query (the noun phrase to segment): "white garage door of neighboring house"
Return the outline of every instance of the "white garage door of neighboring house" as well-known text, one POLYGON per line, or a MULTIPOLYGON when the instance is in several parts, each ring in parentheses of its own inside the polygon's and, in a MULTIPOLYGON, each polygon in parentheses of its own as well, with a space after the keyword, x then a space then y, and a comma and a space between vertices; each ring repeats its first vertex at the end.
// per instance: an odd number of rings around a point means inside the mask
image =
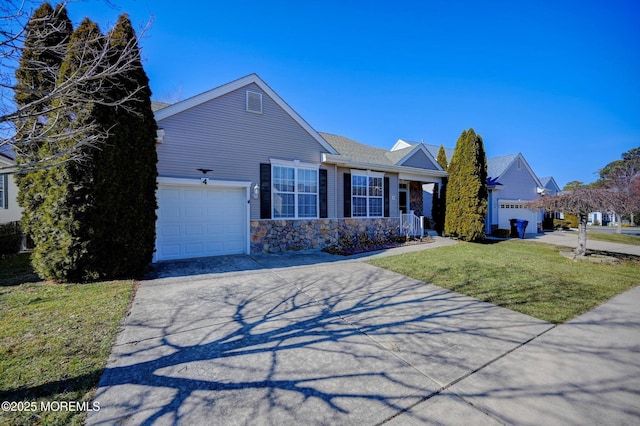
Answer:
POLYGON ((244 187, 219 187, 192 185, 165 185, 159 184, 157 198, 158 204, 156 230, 156 247, 155 260, 166 260, 246 253, 248 242, 247 193, 244 187))
POLYGON ((519 201, 499 200, 499 210, 498 214, 499 222, 499 228, 506 229, 510 229, 510 219, 521 219, 529 221, 525 232, 526 234, 537 233, 537 224, 539 220, 539 213, 535 211, 532 211, 523 207, 524 201, 519 201))

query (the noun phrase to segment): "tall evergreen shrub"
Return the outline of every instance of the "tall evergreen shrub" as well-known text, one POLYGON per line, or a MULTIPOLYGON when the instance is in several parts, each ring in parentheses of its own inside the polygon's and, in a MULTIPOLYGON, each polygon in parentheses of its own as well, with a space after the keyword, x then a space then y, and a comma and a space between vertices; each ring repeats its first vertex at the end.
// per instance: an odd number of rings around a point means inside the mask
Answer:
MULTIPOLYGON (((52 104, 41 100, 50 96, 55 87, 61 64, 66 54, 66 46, 73 30, 64 5, 59 5, 54 9, 48 1, 35 10, 26 26, 25 39, 19 64, 15 74, 16 80, 14 99, 18 108, 23 111, 23 118, 15 125, 17 133, 14 138, 17 148, 16 163, 26 164, 45 158, 46 147, 41 150, 46 143, 46 127, 49 123, 45 112, 52 104), (29 135, 41 135, 41 138, 33 140, 29 135), (40 130, 33 132, 34 127, 40 130)), ((24 173, 16 175, 16 182, 19 189, 17 200, 23 210, 21 224, 23 231, 32 236, 46 211, 40 208, 43 201, 43 182, 48 174, 48 170, 29 170, 24 173)))
MULTIPOLYGON (((93 266, 99 254, 89 250, 97 233, 90 223, 97 210, 94 188, 94 174, 91 166, 95 158, 93 154, 97 151, 88 146, 80 147, 81 161, 68 161, 45 170, 41 180, 38 185, 43 198, 40 207, 40 221, 33 226, 34 250, 32 254, 32 261, 35 271, 43 278, 58 281, 84 281, 98 279, 101 274, 93 266)), ((95 65, 96 57, 103 48, 104 38, 96 24, 86 18, 72 34, 69 43, 75 47, 69 49, 60 69, 59 82, 62 82, 84 67, 95 65), (85 45, 87 49, 76 49, 80 45, 85 45)), ((68 139, 62 142, 63 147, 75 146, 77 140, 84 135, 77 135, 78 129, 87 128, 86 123, 100 123, 104 126, 111 126, 109 110, 89 100, 80 108, 73 108, 66 104, 67 99, 54 99, 54 106, 65 111, 63 118, 58 117, 56 124, 58 132, 65 131, 69 134, 68 139)), ((98 93, 97 86, 108 82, 91 81, 77 88, 86 97, 86 93, 98 93)), ((43 155, 51 154, 46 144, 40 148, 43 155)))
POLYGON ((448 170, 450 174, 447 191, 445 229, 446 234, 467 241, 479 240, 485 238, 485 221, 487 213, 488 196, 487 179, 487 162, 483 142, 481 136, 477 135, 472 128, 467 131, 463 131, 457 142, 448 170))
POLYGON ((98 236, 91 250, 99 254, 97 268, 102 276, 139 276, 151 261, 155 245, 156 197, 157 166, 156 141, 157 127, 151 106, 151 94, 148 78, 142 66, 135 32, 127 15, 123 13, 109 35, 111 56, 113 60, 129 62, 131 70, 126 74, 117 76, 109 94, 113 100, 128 99, 125 103, 112 109, 114 124, 110 130, 104 149, 97 153, 94 161, 96 202, 100 206, 92 220, 98 236))
POLYGON ((80 147, 81 161, 68 161, 48 170, 44 186, 45 198, 41 208, 48 214, 38 227, 38 237, 32 258, 35 269, 42 277, 58 281, 86 281, 140 275, 151 261, 155 243, 155 226, 157 162, 155 147, 156 124, 152 113, 148 80, 141 63, 135 33, 127 16, 123 14, 106 39, 101 33, 97 25, 86 18, 71 36, 70 45, 85 45, 88 49, 70 49, 61 67, 59 79, 69 78, 85 66, 95 66, 99 62, 91 55, 98 55, 106 49, 109 61, 100 65, 107 67, 123 61, 129 64, 128 72, 114 75, 99 81, 89 81, 86 86, 77 86, 87 102, 75 109, 59 99, 57 106, 69 111, 59 125, 69 130, 69 140, 64 142, 70 147, 85 135, 73 133, 83 128, 103 134, 107 136, 97 147, 85 146, 80 147))
MULTIPOLYGON (((434 188, 432 208, 432 216, 435 223, 434 228, 441 236, 444 229, 446 209, 446 194, 448 178, 444 177, 443 176, 441 184, 435 184, 434 188)), ((448 168, 448 164, 445 150, 443 145, 441 145, 436 159, 438 163, 446 172, 448 168)))

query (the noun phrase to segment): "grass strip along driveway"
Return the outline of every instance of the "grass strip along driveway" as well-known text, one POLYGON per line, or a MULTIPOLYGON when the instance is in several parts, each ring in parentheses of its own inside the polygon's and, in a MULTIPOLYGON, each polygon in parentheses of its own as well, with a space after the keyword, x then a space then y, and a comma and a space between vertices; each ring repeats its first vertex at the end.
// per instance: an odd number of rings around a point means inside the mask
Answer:
POLYGON ((112 347, 119 324, 126 313, 134 290, 134 281, 129 280, 102 282, 87 284, 55 284, 40 281, 30 267, 28 255, 21 255, 0 260, 0 387, 0 400, 10 402, 0 413, 0 424, 20 425, 83 424, 87 411, 66 408, 57 403, 62 402, 86 403, 90 405, 112 347))
POLYGON ((429 283, 553 323, 562 323, 593 308, 608 299, 640 283, 640 261, 622 261, 620 265, 598 264, 587 262, 576 262, 558 255, 561 248, 546 244, 515 240, 509 240, 491 244, 465 243, 437 249, 372 260, 371 264, 429 283))
MULTIPOLYGON (((615 234, 607 233, 596 230, 588 230, 588 239, 593 240, 607 242, 640 246, 640 237, 632 235, 624 234, 615 234)), ((576 235, 576 239, 578 233, 574 231, 571 232, 576 235)))

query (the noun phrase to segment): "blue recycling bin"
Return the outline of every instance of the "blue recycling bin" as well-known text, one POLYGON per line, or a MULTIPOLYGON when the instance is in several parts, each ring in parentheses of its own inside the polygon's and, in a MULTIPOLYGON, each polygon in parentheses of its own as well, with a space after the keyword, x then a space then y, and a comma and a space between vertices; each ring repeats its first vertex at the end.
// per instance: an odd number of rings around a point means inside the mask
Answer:
POLYGON ((525 231, 528 224, 528 220, 516 219, 516 226, 518 233, 519 238, 524 239, 525 235, 525 231))
POLYGON ((519 238, 524 239, 525 233, 526 228, 528 224, 528 220, 518 219, 510 219, 510 236, 514 238, 519 238))
POLYGON ((517 219, 511 219, 509 220, 510 224, 510 235, 508 235, 512 238, 517 238, 518 236, 517 224, 517 219))

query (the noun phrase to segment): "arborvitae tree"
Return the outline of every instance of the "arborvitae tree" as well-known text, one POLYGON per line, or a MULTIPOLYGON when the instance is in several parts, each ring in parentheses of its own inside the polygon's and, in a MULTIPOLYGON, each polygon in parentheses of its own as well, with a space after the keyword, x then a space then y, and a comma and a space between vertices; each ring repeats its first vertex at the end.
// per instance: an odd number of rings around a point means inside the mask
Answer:
POLYGON ((446 171, 448 168, 448 162, 445 149, 443 145, 441 145, 438 152, 437 159, 436 159, 439 165, 446 171))
POLYGON ((99 254, 96 267, 101 277, 140 276, 151 261, 155 245, 156 197, 157 168, 156 137, 157 127, 151 106, 151 94, 148 78, 142 65, 135 32, 127 15, 123 13, 109 35, 111 57, 122 59, 123 55, 128 55, 127 61, 130 65, 130 72, 116 76, 109 96, 115 100, 131 98, 126 102, 111 109, 116 124, 109 132, 104 149, 96 153, 92 165, 95 175, 95 197, 98 208, 91 220, 95 229, 96 237, 90 251, 99 254))
POLYGON ((456 144, 453 156, 448 166, 449 176, 446 205, 445 231, 447 235, 454 236, 466 241, 475 241, 485 238, 485 221, 487 213, 488 196, 487 181, 487 161, 482 139, 472 128, 467 131, 463 131, 456 144))
POLYGON ((95 23, 85 19, 71 37, 70 44, 87 45, 87 50, 70 49, 61 67, 60 78, 65 79, 71 74, 83 71, 82 67, 95 62, 91 55, 96 52, 105 52, 112 61, 125 61, 129 64, 128 72, 114 75, 110 79, 89 81, 77 87, 83 97, 96 96, 95 101, 89 101, 79 109, 64 104, 65 99, 58 100, 59 106, 70 111, 61 124, 69 130, 68 146, 77 142, 75 136, 86 141, 86 129, 107 134, 100 147, 80 146, 81 161, 68 161, 48 170, 45 190, 46 198, 42 208, 50 213, 40 227, 33 256, 34 268, 42 277, 59 281, 86 281, 140 275, 152 259, 155 241, 156 180, 157 176, 155 143, 156 125, 152 111, 147 77, 142 67, 135 33, 127 16, 123 15, 108 36, 104 37, 95 23))
MULTIPOLYGON (((434 187, 432 209, 432 216, 435 223, 434 229, 441 235, 442 235, 444 228, 446 208, 446 190, 448 178, 444 177, 443 176, 441 184, 435 184, 434 187)), ((445 149, 443 145, 441 145, 438 153, 437 160, 438 164, 442 167, 444 171, 447 171, 448 166, 445 149)))
MULTIPOLYGON (((46 1, 34 12, 26 26, 25 39, 18 67, 15 73, 14 99, 21 118, 13 122, 17 132, 13 139, 16 145, 16 161, 18 165, 27 164, 40 161, 44 157, 39 150, 45 142, 48 128, 47 111, 51 106, 50 102, 45 101, 55 88, 60 66, 66 54, 66 46, 72 31, 72 24, 63 5, 58 5, 55 9, 46 1), (34 139, 26 135, 38 135, 34 139), (29 143, 24 142, 29 138, 29 143)), ((32 226, 41 220, 38 213, 44 213, 39 207, 42 201, 42 194, 39 185, 47 172, 42 170, 30 170, 24 173, 16 175, 16 181, 19 189, 18 202, 23 209, 21 224, 24 232, 30 235, 32 231, 32 226)))
MULTIPOLYGON (((39 222, 33 226, 32 234, 35 246, 32 256, 33 268, 43 278, 58 281, 85 281, 100 278, 100 274, 91 266, 98 254, 89 250, 96 232, 89 224, 92 216, 96 214, 96 208, 94 186, 95 178, 91 168, 92 154, 99 151, 85 145, 80 148, 83 152, 84 161, 67 161, 44 170, 37 188, 44 197, 39 208, 39 222)), ((64 141, 57 141, 56 145, 72 146, 85 137, 82 133, 85 129, 94 129, 97 123, 103 126, 112 126, 109 109, 101 104, 86 102, 82 108, 74 108, 64 103, 68 100, 55 98, 53 106, 65 111, 65 115, 56 117, 55 131, 60 132, 61 128, 69 135, 64 141)), ((96 63, 95 53, 102 51, 103 36, 95 23, 86 18, 73 33, 69 41, 70 45, 85 45, 87 49, 70 48, 60 68, 59 81, 63 81, 70 75, 96 63)), ((108 87, 108 82, 90 81, 76 89, 88 93, 98 93, 97 86, 108 87)), ((49 155, 47 143, 40 148, 44 155, 49 155)))
POLYGON ((71 22, 63 5, 59 5, 54 9, 49 2, 45 2, 39 8, 35 10, 26 27, 25 40, 18 68, 16 72, 16 84, 14 88, 14 98, 18 107, 27 111, 35 118, 45 107, 37 103, 40 99, 47 96, 55 87, 60 65, 66 54, 66 44, 73 30, 71 22))

